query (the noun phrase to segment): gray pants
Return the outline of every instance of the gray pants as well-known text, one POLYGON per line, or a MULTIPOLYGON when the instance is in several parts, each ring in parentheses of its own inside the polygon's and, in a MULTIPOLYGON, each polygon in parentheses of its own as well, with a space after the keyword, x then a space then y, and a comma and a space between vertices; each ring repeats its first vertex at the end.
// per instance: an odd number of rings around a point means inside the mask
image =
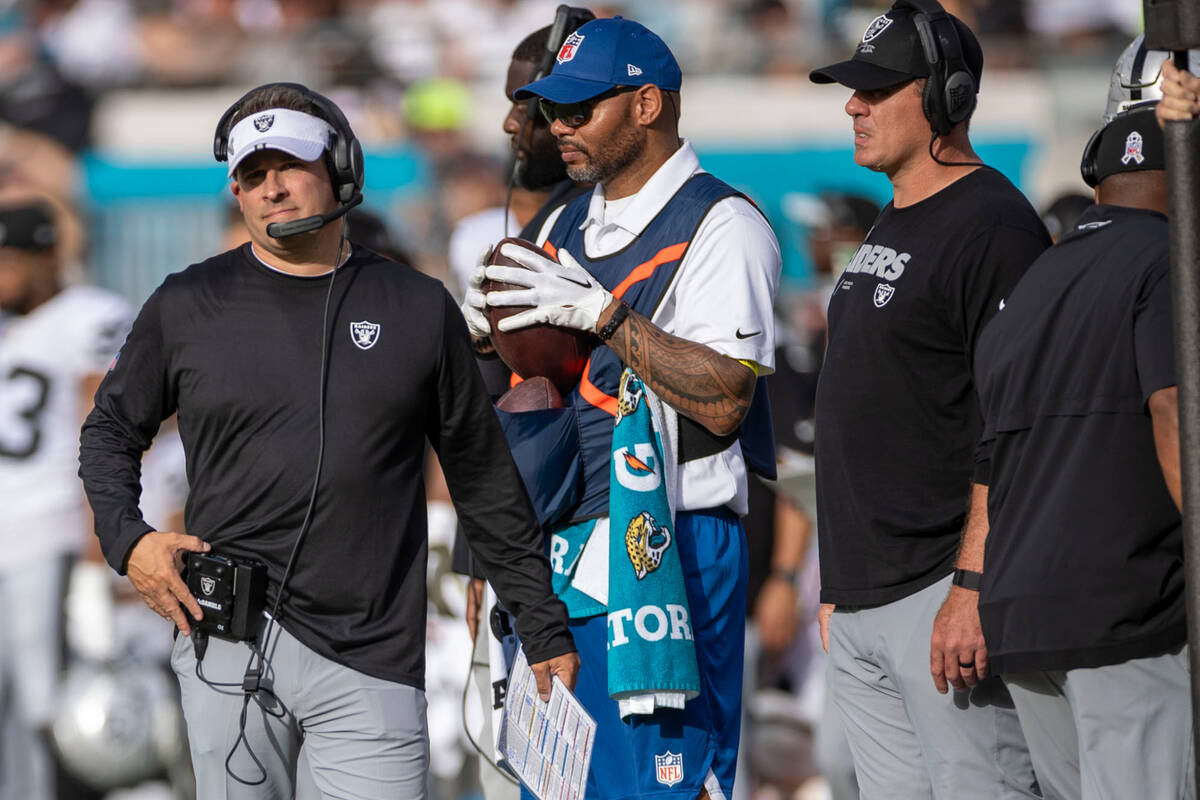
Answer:
POLYGON ((44 800, 54 796, 52 758, 41 733, 52 724, 60 684, 63 623, 63 605, 69 561, 66 556, 54 556, 0 572, 0 611, 4 621, 0 626, 0 800, 44 800))
POLYGON ((900 600, 881 606, 854 610, 838 608, 830 623, 829 685, 846 727, 862 799, 900 800, 926 798, 979 800, 1038 797, 1031 762, 1009 694, 998 678, 988 678, 969 692, 937 693, 929 671, 932 623, 949 590, 949 576, 936 584, 900 600))
POLYGON ((1193 748, 1187 648, 1178 652, 1099 668, 1012 674, 1003 676, 1016 705, 1045 797, 1057 800, 1129 800, 1175 800, 1195 798, 1193 748))
POLYGON ((179 636, 170 659, 180 683, 199 800, 230 798, 276 799, 349 798, 364 800, 395 798, 426 799, 429 751, 424 692, 413 687, 371 677, 318 655, 275 624, 265 650, 271 663, 262 683, 273 695, 260 691, 247 708, 245 739, 239 742, 239 720, 243 707, 242 678, 251 655, 247 645, 211 638, 201 666, 203 681, 197 674, 191 638, 179 636), (250 786, 232 777, 226 770, 226 757, 233 751, 228 768, 245 782, 262 781, 250 786))

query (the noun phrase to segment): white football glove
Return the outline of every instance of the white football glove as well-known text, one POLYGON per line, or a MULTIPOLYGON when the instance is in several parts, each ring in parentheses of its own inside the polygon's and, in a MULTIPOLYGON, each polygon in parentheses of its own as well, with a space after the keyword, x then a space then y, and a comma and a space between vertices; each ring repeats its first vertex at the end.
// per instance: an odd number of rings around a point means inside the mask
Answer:
POLYGON ((534 306, 528 310, 503 319, 497 324, 502 332, 542 323, 596 333, 599 316, 613 300, 613 296, 565 250, 558 249, 558 262, 517 245, 504 244, 500 253, 527 268, 493 265, 486 268, 486 278, 529 288, 517 290, 489 292, 486 297, 489 306, 534 306))
POLYGON ((482 290, 482 284, 485 278, 485 271, 487 262, 492 252, 492 246, 488 245, 480 254, 476 262, 476 266, 469 279, 468 285, 464 300, 460 308, 467 323, 470 334, 477 338, 487 337, 492 333, 486 313, 487 302, 486 297, 482 290))

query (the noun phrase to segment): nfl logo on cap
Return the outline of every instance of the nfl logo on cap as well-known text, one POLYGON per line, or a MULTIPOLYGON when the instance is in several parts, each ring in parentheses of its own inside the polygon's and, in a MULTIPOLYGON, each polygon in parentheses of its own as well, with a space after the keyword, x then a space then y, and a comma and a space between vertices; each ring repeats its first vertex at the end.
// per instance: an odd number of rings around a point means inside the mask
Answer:
POLYGON ((682 754, 675 754, 668 751, 663 754, 654 756, 656 771, 656 778, 659 783, 669 787, 679 783, 683 777, 683 761, 682 754))
POLYGON ((585 37, 573 31, 564 42, 556 58, 556 63, 563 63, 571 61, 575 56, 578 48, 585 37))
POLYGON ((1135 161, 1139 164, 1143 163, 1145 159, 1143 152, 1144 141, 1142 135, 1135 130, 1130 132, 1126 139, 1125 144, 1124 153, 1121 159, 1122 164, 1128 165, 1131 161, 1135 161))

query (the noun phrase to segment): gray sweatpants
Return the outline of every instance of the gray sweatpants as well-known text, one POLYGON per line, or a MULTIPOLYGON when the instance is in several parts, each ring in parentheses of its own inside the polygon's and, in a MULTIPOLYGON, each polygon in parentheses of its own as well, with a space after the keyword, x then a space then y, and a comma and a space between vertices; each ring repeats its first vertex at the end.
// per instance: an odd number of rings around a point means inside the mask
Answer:
POLYGON ((921 591, 883 606, 857 609, 837 608, 830 623, 829 685, 846 727, 862 799, 910 800, 920 798, 991 800, 1038 797, 1031 762, 1009 694, 998 678, 988 678, 968 692, 937 693, 929 670, 932 623, 949 590, 950 576, 921 591))
POLYGON ((1045 797, 1057 800, 1175 800, 1196 798, 1187 647, 1178 652, 1097 668, 1004 675, 1020 718, 1045 797))
POLYGON ((239 742, 239 719, 243 706, 242 678, 251 655, 248 645, 211 638, 198 676, 191 638, 178 636, 170 660, 180 683, 199 800, 231 798, 279 799, 346 798, 350 799, 426 798, 429 751, 424 692, 414 687, 371 677, 320 656, 275 624, 265 649, 270 663, 263 684, 272 694, 260 691, 248 706, 244 740, 239 742), (225 761, 233 750, 228 772, 225 761))
POLYGON ((54 796, 53 760, 41 731, 51 726, 56 709, 62 669, 63 602, 70 560, 67 556, 56 555, 0 572, 0 676, 0 800, 47 800, 54 796))

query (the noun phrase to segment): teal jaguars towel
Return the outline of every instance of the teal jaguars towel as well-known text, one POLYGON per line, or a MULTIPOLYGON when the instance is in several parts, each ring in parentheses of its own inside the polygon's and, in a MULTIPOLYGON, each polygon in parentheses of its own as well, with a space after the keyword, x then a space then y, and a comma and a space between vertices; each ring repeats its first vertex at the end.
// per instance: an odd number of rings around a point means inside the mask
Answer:
POLYGON ((675 464, 665 464, 663 441, 651 407, 657 400, 628 367, 621 377, 618 413, 613 435, 610 475, 608 578, 608 693, 619 703, 621 715, 652 713, 656 707, 680 708, 699 693, 700 685, 683 573, 675 539, 673 514, 665 478, 675 464))

